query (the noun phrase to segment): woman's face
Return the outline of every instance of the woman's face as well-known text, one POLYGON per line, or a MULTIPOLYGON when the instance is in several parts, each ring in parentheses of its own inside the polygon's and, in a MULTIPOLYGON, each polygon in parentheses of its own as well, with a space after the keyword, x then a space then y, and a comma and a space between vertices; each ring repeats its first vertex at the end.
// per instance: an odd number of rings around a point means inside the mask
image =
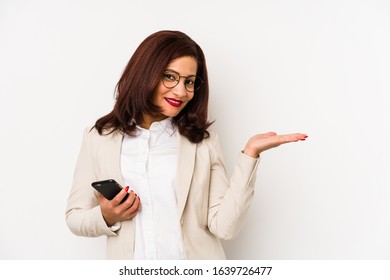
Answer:
POLYGON ((162 79, 159 83, 154 94, 153 102, 160 108, 161 112, 158 116, 152 118, 151 122, 155 121, 159 121, 167 117, 176 117, 180 112, 194 96, 194 92, 187 91, 185 87, 190 88, 193 77, 189 76, 195 76, 197 72, 197 62, 194 57, 184 56, 171 61, 167 66, 164 74, 165 86, 162 79), (180 76, 181 76, 177 85, 172 88, 165 87, 175 85, 174 78, 180 76), (174 80, 170 83, 169 79, 174 80))

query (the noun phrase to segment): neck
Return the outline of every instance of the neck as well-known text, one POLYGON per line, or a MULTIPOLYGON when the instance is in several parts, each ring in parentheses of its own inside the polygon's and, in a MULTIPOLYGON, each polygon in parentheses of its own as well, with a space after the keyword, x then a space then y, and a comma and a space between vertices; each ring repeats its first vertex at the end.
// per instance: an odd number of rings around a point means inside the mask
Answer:
POLYGON ((149 129, 151 125, 153 122, 157 122, 162 120, 168 117, 162 114, 157 116, 151 116, 146 114, 145 113, 143 117, 144 121, 140 126, 141 127, 147 129, 149 129))

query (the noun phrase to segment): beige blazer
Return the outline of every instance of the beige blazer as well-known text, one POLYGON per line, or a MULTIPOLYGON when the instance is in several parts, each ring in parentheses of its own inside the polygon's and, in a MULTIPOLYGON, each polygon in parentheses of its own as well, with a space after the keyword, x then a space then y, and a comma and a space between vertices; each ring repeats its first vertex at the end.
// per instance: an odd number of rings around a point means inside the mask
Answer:
MULTIPOLYGON (((177 178, 178 218, 180 222, 184 249, 187 259, 226 259, 220 239, 231 239, 237 235, 241 227, 253 196, 256 170, 259 160, 240 153, 230 180, 227 179, 222 155, 217 135, 211 131, 210 137, 197 144, 193 144, 179 134, 179 149, 177 169, 177 178)), ((121 146, 123 134, 118 132, 108 135, 102 136, 95 130, 86 129, 74 173, 73 184, 68 200, 66 212, 66 222, 71 231, 77 235, 93 237, 107 235, 107 259, 133 259, 135 232, 135 219, 122 221, 120 229, 115 232, 111 231, 103 219, 97 197, 97 192, 91 187, 91 183, 98 180, 115 179, 123 186, 124 182, 120 169, 121 146)))

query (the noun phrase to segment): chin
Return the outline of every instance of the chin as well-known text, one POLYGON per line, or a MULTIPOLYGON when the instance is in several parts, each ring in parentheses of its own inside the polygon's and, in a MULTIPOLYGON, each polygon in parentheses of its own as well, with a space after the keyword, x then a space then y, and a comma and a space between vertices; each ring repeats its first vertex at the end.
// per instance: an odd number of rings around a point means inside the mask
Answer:
POLYGON ((162 114, 166 116, 167 117, 175 117, 181 112, 179 111, 171 112, 167 111, 169 112, 163 112, 162 114))

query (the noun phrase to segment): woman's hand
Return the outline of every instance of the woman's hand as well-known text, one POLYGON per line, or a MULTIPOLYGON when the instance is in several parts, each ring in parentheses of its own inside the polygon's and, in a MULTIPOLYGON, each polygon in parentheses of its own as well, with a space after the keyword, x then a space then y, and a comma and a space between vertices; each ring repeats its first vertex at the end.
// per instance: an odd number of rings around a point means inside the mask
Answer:
POLYGON ((136 215, 139 210, 141 205, 140 203, 140 199, 132 190, 129 194, 126 200, 122 202, 125 196, 128 192, 129 187, 127 187, 122 190, 111 200, 106 199, 105 197, 100 194, 98 195, 98 199, 101 209, 103 217, 109 227, 119 221, 128 220, 132 218, 136 215))
POLYGON ((297 133, 294 134, 278 135, 274 132, 267 132, 269 133, 255 135, 249 139, 243 151, 243 153, 254 158, 258 157, 260 153, 264 151, 269 149, 274 148, 282 144, 293 142, 302 141, 309 137, 305 134, 297 133))

